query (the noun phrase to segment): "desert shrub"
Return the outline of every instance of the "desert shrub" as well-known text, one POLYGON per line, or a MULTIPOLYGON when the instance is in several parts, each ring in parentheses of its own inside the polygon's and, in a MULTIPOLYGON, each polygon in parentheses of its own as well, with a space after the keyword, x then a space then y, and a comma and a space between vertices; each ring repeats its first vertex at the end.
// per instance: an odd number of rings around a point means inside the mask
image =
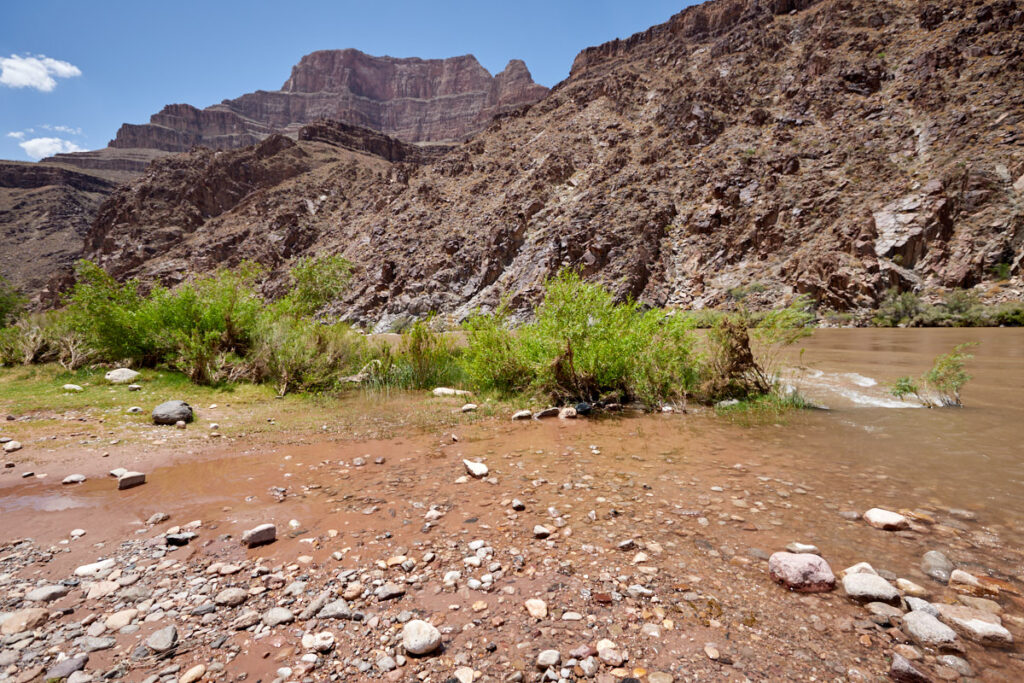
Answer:
POLYGON ((2 276, 0 276, 0 328, 3 328, 12 323, 19 317, 27 301, 24 296, 2 276))
POLYGON ((1017 327, 1024 326, 1024 303, 1020 302, 1011 302, 997 305, 991 313, 992 325, 1012 327, 1017 327))
POLYGON ((952 352, 938 357, 933 366, 924 376, 925 381, 937 394, 941 405, 958 407, 962 405, 960 393, 963 387, 972 377, 965 371, 966 362, 974 357, 966 351, 977 343, 966 343, 955 346, 952 352))
POLYGON ((254 381, 272 383, 280 396, 295 391, 325 391, 337 388, 344 376, 353 372, 367 359, 368 351, 365 339, 345 324, 320 324, 310 319, 287 316, 268 316, 261 321, 256 336, 256 342, 245 362, 248 377, 254 381))
POLYGON ((474 387, 496 390, 505 394, 525 392, 546 396, 556 403, 581 400, 594 401, 612 395, 640 400, 650 404, 681 399, 693 388, 697 376, 692 322, 685 316, 670 316, 658 310, 644 312, 635 301, 616 303, 611 293, 599 285, 584 283, 576 272, 566 270, 546 283, 544 299, 537 310, 535 321, 510 331, 504 311, 475 317, 466 324, 469 341, 463 364, 474 387))
POLYGON ((912 324, 913 320, 921 313, 923 306, 919 296, 912 292, 900 292, 892 288, 887 294, 876 311, 873 320, 876 325, 883 327, 893 327, 912 324))
POLYGON ((278 304, 295 315, 312 315, 328 303, 340 297, 352 279, 353 267, 349 261, 338 255, 324 255, 315 257, 304 257, 297 260, 290 270, 292 286, 289 292, 278 304))
POLYGON ((220 362, 232 354, 244 354, 251 344, 257 323, 268 307, 254 288, 262 272, 258 266, 246 263, 233 270, 222 269, 213 274, 171 289, 156 286, 145 297, 140 293, 138 282, 133 280, 120 284, 95 264, 83 260, 77 265, 78 279, 70 294, 65 314, 65 326, 99 359, 106 362, 126 362, 146 366, 161 364, 182 371, 197 383, 211 383, 221 376, 220 362))
POLYGON ((420 389, 457 384, 461 383, 463 374, 456 349, 452 340, 442 333, 431 329, 432 315, 425 320, 417 320, 403 335, 396 352, 391 359, 391 368, 387 376, 392 384, 406 388, 420 389))
MULTIPOLYGON (((714 402, 731 399, 743 401, 770 394, 783 399, 778 374, 781 369, 780 355, 783 349, 810 335, 815 318, 811 310, 811 299, 802 295, 793 300, 789 306, 755 314, 743 310, 721 316, 715 326, 709 330, 707 338, 708 356, 704 366, 700 394, 705 401, 714 402)), ((786 405, 783 400, 777 405, 786 405)))
POLYGON ((950 353, 938 356, 935 360, 931 369, 922 376, 922 380, 934 394, 936 398, 934 401, 922 394, 919 383, 912 378, 904 376, 897 379, 890 387, 890 394, 902 400, 908 396, 913 396, 924 405, 930 407, 936 406, 962 407, 961 394, 962 389, 971 378, 965 368, 967 362, 974 356, 966 351, 977 345, 976 341, 957 345, 950 353))

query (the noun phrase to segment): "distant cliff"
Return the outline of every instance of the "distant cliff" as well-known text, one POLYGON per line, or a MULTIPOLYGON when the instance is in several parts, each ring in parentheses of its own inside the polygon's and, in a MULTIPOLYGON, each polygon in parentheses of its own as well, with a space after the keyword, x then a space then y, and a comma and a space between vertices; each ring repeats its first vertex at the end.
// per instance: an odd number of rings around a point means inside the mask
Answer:
POLYGON ((202 110, 187 104, 171 104, 152 116, 148 125, 123 124, 110 146, 116 148, 148 148, 180 153, 198 145, 218 149, 232 149, 254 144, 274 133, 293 133, 305 124, 326 118, 378 131, 407 143, 460 141, 484 129, 496 115, 536 102, 546 95, 548 89, 534 82, 523 61, 512 59, 503 71, 493 77, 472 55, 441 59, 374 57, 353 49, 314 52, 302 58, 279 91, 256 91, 202 110))

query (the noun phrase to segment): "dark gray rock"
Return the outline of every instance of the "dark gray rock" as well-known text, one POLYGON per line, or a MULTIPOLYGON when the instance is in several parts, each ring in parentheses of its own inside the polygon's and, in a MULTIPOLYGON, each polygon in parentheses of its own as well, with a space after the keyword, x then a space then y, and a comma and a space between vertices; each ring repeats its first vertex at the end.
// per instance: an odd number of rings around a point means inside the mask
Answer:
POLYGON ((152 417, 155 424, 168 425, 175 425, 179 420, 189 424, 193 419, 193 410, 188 404, 180 400, 170 400, 159 405, 153 410, 152 417))
POLYGON ((57 680, 61 680, 66 678, 75 672, 82 670, 89 659, 88 654, 82 654, 64 660, 55 664, 45 673, 45 681, 57 680))

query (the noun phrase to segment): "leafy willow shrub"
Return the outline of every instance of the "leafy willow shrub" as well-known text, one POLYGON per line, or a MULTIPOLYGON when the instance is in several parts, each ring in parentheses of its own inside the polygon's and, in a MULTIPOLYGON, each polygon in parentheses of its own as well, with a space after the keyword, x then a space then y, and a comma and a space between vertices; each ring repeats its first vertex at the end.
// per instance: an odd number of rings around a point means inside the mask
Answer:
POLYGON ((431 328, 432 315, 425 320, 417 320, 403 335, 392 361, 392 374, 397 385, 407 388, 421 389, 462 383, 463 373, 453 341, 445 335, 431 328))
POLYGON ((787 307, 760 313, 755 317, 743 310, 721 316, 707 336, 708 358, 705 364, 700 393, 705 402, 716 402, 730 399, 747 400, 774 394, 777 398, 786 398, 778 376, 781 369, 780 354, 783 349, 810 335, 815 316, 811 311, 811 300, 801 295, 787 307))
POLYGON ((2 276, 0 276, 0 328, 3 328, 17 320, 27 302, 26 298, 16 289, 2 276))
MULTIPOLYGON (((937 405, 947 407, 962 407, 961 390, 972 377, 966 372, 965 365, 974 356, 966 351, 977 345, 977 341, 956 345, 950 353, 938 356, 935 360, 932 368, 922 376, 922 380, 937 396, 937 405)), ((890 393, 901 400, 911 394, 925 406, 931 407, 936 405, 932 400, 922 395, 918 382, 910 377, 899 377, 890 388, 890 393)))
POLYGON ((346 324, 321 324, 311 319, 286 315, 269 315, 261 320, 256 336, 256 342, 245 362, 248 377, 251 381, 272 383, 280 396, 295 391, 327 391, 338 388, 344 376, 353 372, 369 358, 369 350, 366 340, 346 324))
POLYGON ((288 294, 276 304, 282 311, 297 315, 312 315, 329 303, 339 298, 351 282, 354 269, 352 263, 339 255, 324 255, 313 257, 303 257, 297 260, 290 270, 292 285, 288 294))
POLYGON ((884 327, 895 327, 901 325, 910 325, 923 309, 923 304, 918 295, 912 292, 903 292, 893 289, 888 292, 876 311, 873 320, 876 325, 884 327))
POLYGON ((670 316, 659 310, 643 311, 635 301, 616 303, 611 293, 599 285, 584 283, 575 271, 564 271, 545 285, 545 296, 537 310, 535 320, 513 331, 507 326, 507 311, 473 317, 466 325, 469 345, 464 354, 464 366, 473 386, 509 394, 525 392, 546 396, 556 403, 584 400, 594 401, 613 394, 651 404, 684 398, 697 382, 697 359, 694 350, 693 323, 684 316, 670 316))

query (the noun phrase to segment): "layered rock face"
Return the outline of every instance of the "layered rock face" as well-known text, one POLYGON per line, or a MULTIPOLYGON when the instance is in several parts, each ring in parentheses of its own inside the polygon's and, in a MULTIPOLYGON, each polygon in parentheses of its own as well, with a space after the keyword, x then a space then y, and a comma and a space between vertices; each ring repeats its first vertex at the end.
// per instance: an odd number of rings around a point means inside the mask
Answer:
POLYGON ((0 272, 6 279, 38 301, 53 297, 57 292, 46 291, 48 284, 59 273, 68 272, 75 260, 81 256, 86 233, 99 206, 116 187, 116 182, 106 177, 51 164, 0 161, 0 272))
MULTIPOLYGON (((311 252, 341 252, 361 268, 352 290, 333 309, 345 318, 385 328, 399 317, 436 312, 458 316, 508 300, 525 315, 539 298, 544 280, 567 266, 649 304, 689 307, 730 305, 741 297, 751 307, 771 307, 805 292, 829 308, 870 308, 892 287, 940 293, 946 288, 992 283, 994 270, 1010 270, 1012 280, 991 290, 1019 292, 1024 246, 1024 113, 1024 7, 1020 1, 900 0, 717 0, 693 7, 634 37, 583 51, 574 63, 572 75, 533 107, 500 114, 484 132, 428 164, 392 163, 324 145, 323 163, 273 186, 263 185, 217 216, 177 221, 141 202, 130 215, 109 205, 91 229, 92 256, 121 277, 173 281, 249 257, 263 261, 281 280, 292 257, 311 252), (172 229, 175 236, 147 255, 149 234, 172 229)), ((133 192, 182 187, 180 171, 168 165, 110 199, 129 203, 133 192)), ((207 154, 192 155, 192 184, 229 185, 235 180, 203 171, 207 154)), ((295 77, 292 89, 333 87, 331 79, 312 82, 295 77)))
POLYGON ((374 57, 353 49, 315 52, 304 56, 280 90, 250 93, 201 110, 186 104, 168 105, 145 125, 124 124, 109 146, 117 148, 149 148, 176 152, 187 151, 195 145, 228 150, 256 143, 274 132, 293 133, 301 126, 324 118, 374 130, 408 143, 460 141, 482 130, 494 116, 540 100, 548 89, 533 82, 524 62, 513 59, 503 71, 493 77, 470 55, 440 60, 408 58, 374 57))

